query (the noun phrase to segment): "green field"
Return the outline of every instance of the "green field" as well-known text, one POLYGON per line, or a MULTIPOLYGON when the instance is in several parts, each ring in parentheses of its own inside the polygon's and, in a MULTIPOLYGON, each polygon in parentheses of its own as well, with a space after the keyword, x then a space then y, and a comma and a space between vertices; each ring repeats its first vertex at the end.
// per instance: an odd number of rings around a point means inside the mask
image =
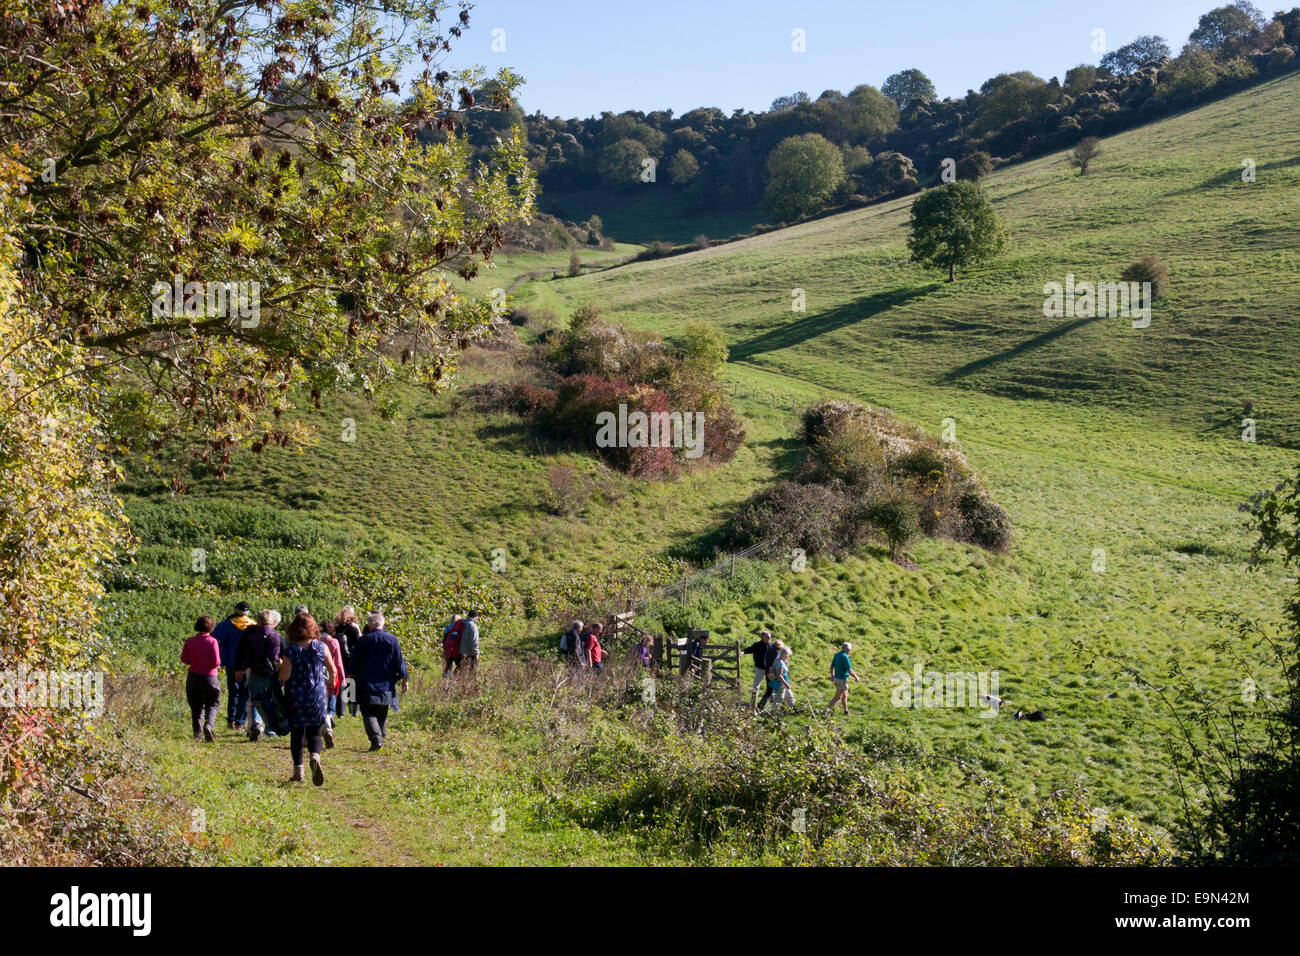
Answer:
MULTIPOLYGON (((533 587, 659 556, 702 560, 745 498, 798 466, 794 408, 831 395, 884 405, 936 434, 951 417, 960 447, 1015 523, 1010 556, 928 539, 911 551, 920 571, 906 571, 875 548, 797 572, 780 563, 752 573, 753 591, 734 588, 691 604, 691 619, 730 643, 766 625, 793 646, 794 687, 804 703, 830 700, 827 665, 838 641, 853 639, 858 673, 848 731, 880 733, 965 760, 1028 801, 1060 788, 1085 787, 1094 805, 1135 815, 1156 830, 1174 824, 1178 801, 1163 744, 1173 723, 1151 690, 1113 662, 1119 658, 1162 686, 1171 660, 1216 694, 1235 695, 1248 673, 1209 646, 1221 634, 1203 615, 1220 608, 1277 621, 1285 582, 1278 567, 1246 568, 1250 539, 1237 505, 1292 470, 1300 440, 1294 275, 1300 263, 1300 77, 1293 76, 1106 141, 1092 173, 1080 178, 1060 153, 994 172, 986 186, 1011 235, 1006 254, 951 285, 906 261, 907 199, 890 202, 700 252, 563 279, 545 277, 516 287, 514 302, 562 312, 592 300, 611 320, 677 337, 691 320, 715 323, 732 347, 727 373, 750 432, 735 461, 667 483, 638 483, 536 438, 512 415, 482 411, 461 392, 403 396, 387 421, 358 403, 337 402, 303 416, 319 427, 315 447, 240 458, 228 480, 198 479, 184 500, 168 500, 139 476, 122 489, 142 528, 184 524, 183 513, 224 507, 243 534, 219 546, 202 521, 185 538, 144 535, 137 568, 160 585, 113 593, 109 636, 158 668, 177 650, 195 610, 220 611, 237 597, 291 607, 299 593, 323 603, 338 597, 330 588, 228 590, 186 584, 191 548, 277 547, 292 562, 295 547, 259 537, 259 506, 338 536, 320 548, 329 560, 377 546, 408 549, 445 570, 516 596, 533 587), (1045 319, 1042 284, 1067 276, 1104 282, 1147 252, 1169 264, 1172 286, 1144 330, 1123 319, 1045 319), (998 672, 1003 697, 1050 715, 1044 724, 984 719, 973 709, 891 707, 890 674, 924 670, 998 672), (546 512, 546 470, 559 461, 575 465, 600 487, 576 516, 546 512), (1241 440, 1242 402, 1253 401, 1258 441, 1241 440), (510 554, 507 575, 488 569, 494 547, 510 554), (1257 161, 1258 182, 1240 182, 1241 159, 1257 161), (339 440, 342 418, 357 420, 356 442, 339 440), (805 290, 807 311, 791 312, 793 289, 805 290)), ((493 850, 480 837, 495 806, 535 807, 537 768, 529 768, 527 739, 428 726, 418 705, 397 719, 386 774, 362 779, 355 738, 335 752, 340 781, 304 795, 335 822, 292 837, 289 859, 627 862, 664 857, 630 839, 531 822, 528 839, 493 850), (421 800, 438 823, 422 830, 421 800)), ((249 757, 233 736, 194 759, 175 692, 135 717, 168 791, 206 806, 230 792, 273 802, 287 755, 249 757)), ((552 620, 505 609, 484 630, 488 664, 550 649, 552 620)), ((475 283, 485 291, 531 271, 565 268, 567 253, 521 257, 475 283)), ((474 350, 458 385, 516 375, 509 354, 474 350)), ((217 813, 213 838, 247 825, 217 813)))

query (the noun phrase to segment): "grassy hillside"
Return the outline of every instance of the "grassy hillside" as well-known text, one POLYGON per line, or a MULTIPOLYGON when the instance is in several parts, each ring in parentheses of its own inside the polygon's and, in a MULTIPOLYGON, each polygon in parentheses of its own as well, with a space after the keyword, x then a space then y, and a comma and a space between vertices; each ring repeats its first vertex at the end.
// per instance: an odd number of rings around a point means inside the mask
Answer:
MULTIPOLYGON (((827 665, 837 642, 851 637, 863 683, 854 687, 854 714, 839 720, 851 734, 882 734, 964 759, 1024 798, 1082 785, 1097 804, 1170 826, 1176 811, 1173 777, 1161 744, 1172 723, 1147 688, 1109 660, 1120 657, 1156 681, 1174 659, 1216 694, 1235 694, 1246 674, 1210 645, 1222 633, 1201 618, 1213 607, 1276 619, 1283 584, 1276 568, 1248 572, 1239 503, 1292 468, 1300 437, 1294 370, 1299 340, 1292 285, 1300 250, 1300 77, 1292 77, 1105 142, 1092 174, 1080 178, 1059 154, 995 172, 987 187, 1012 236, 1006 255, 953 285, 906 262, 907 200, 893 202, 701 252, 567 279, 543 279, 518 286, 515 301, 560 309, 595 300, 614 321, 676 335, 693 319, 719 326, 733 348, 729 375, 750 434, 734 462, 669 483, 640 484, 534 439, 512 415, 481 411, 461 393, 404 396, 390 421, 347 402, 305 415, 318 426, 321 441, 306 453, 275 451, 239 460, 229 480, 200 479, 182 502, 168 501, 140 478, 128 486, 130 508, 156 526, 171 521, 189 534, 142 550, 138 567, 163 586, 114 594, 113 634, 161 665, 187 632, 177 616, 242 598, 290 608, 304 592, 324 603, 345 596, 329 586, 235 590, 191 582, 189 549, 213 543, 212 522, 185 525, 183 514, 220 506, 255 540, 266 506, 338 535, 317 549, 332 561, 367 547, 396 547, 509 595, 654 558, 706 556, 719 528, 751 493, 798 466, 793 407, 830 394, 885 405, 935 433, 951 417, 963 451, 1015 522, 1016 547, 1008 557, 932 540, 913 549, 921 571, 908 572, 871 547, 845 561, 756 569, 752 588, 699 596, 687 614, 729 642, 770 626, 795 647, 794 678, 802 702, 828 701, 827 665), (1155 252, 1171 267, 1171 289, 1143 331, 1123 319, 1055 320, 1042 317, 1042 285, 1070 274, 1104 282, 1140 255, 1155 252), (926 670, 999 671, 1002 696, 1052 717, 1041 725, 979 718, 977 711, 891 707, 890 674, 926 670), (548 514, 546 471, 558 461, 576 465, 596 486, 589 502, 573 517, 548 514), (1240 441, 1241 401, 1254 401, 1259 442, 1240 441), (489 556, 499 546, 511 555, 507 574, 492 576, 489 556), (1241 159, 1258 163, 1258 183, 1240 183, 1241 159), (357 419, 356 442, 339 440, 343 417, 357 419), (806 290, 807 312, 790 312, 792 289, 806 290), (1105 551, 1105 572, 1094 571, 1097 549, 1105 551)), ((547 647, 552 621, 512 607, 488 622, 487 659, 547 647)), ((484 351, 467 362, 460 385, 513 375, 508 358, 484 351)), ((177 793, 195 798, 222 778, 187 770, 168 775, 177 793)), ((411 765, 434 799, 453 800, 462 781, 411 765)), ((146 735, 162 758, 178 753, 165 725, 150 719, 146 735)), ((222 546, 233 553, 252 543, 298 555, 292 544, 236 539, 222 546)), ((516 265, 514 274, 567 264, 567 254, 516 265)), ((431 731, 408 714, 396 726, 416 739, 431 731)), ((628 846, 619 842, 598 858, 620 859, 628 846)))
POLYGON ((1300 444, 1300 419, 1293 372, 1299 320, 1295 313, 1294 275, 1300 265, 1300 225, 1294 213, 1300 178, 1300 77, 1290 76, 1175 118, 1107 139, 1092 172, 1081 178, 1061 153, 997 171, 986 182, 995 205, 1010 227, 1007 254, 955 284, 907 262, 906 225, 910 199, 898 200, 667 261, 638 264, 577 283, 572 298, 593 298, 628 322, 673 332, 693 318, 706 317, 726 330, 734 359, 830 387, 860 390, 864 384, 891 376, 918 385, 944 386, 955 397, 971 392, 1125 409, 1230 440, 1238 435, 1242 400, 1254 400, 1261 442, 1300 444), (1150 328, 1136 331, 1123 319, 1050 319, 1042 316, 1043 284, 1071 274, 1095 281, 1116 280, 1121 269, 1148 252, 1157 254, 1171 267, 1170 293, 1156 304, 1150 328), (791 293, 796 287, 807 292, 807 312, 791 313, 791 293), (1257 182, 1248 185, 1240 179, 1244 157, 1257 163, 1257 182))

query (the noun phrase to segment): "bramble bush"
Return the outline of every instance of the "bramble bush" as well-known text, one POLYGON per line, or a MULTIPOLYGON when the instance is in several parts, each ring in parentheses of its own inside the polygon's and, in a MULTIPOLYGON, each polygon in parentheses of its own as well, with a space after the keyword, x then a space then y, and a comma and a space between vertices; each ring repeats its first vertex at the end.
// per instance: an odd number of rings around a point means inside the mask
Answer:
POLYGON ((719 377, 726 360, 726 347, 711 328, 692 325, 682 351, 671 350, 655 333, 634 333, 601 319, 597 306, 587 303, 575 310, 567 333, 540 340, 524 370, 529 379, 509 387, 508 407, 563 443, 594 452, 615 469, 640 478, 675 477, 690 461, 678 423, 671 424, 671 433, 659 446, 598 447, 597 415, 607 412, 617 415, 619 405, 626 405, 628 414, 704 414, 701 461, 716 463, 732 460, 745 438, 745 428, 724 394, 719 377))
POLYGON ((893 556, 900 557, 919 533, 969 542, 996 552, 1010 550, 1012 525, 1004 510, 994 503, 959 451, 925 436, 918 428, 898 421, 888 410, 830 399, 805 410, 799 431, 807 454, 794 482, 786 481, 755 495, 732 525, 732 540, 741 545, 775 537, 788 547, 803 547, 808 554, 841 555, 875 532, 884 537, 893 556))

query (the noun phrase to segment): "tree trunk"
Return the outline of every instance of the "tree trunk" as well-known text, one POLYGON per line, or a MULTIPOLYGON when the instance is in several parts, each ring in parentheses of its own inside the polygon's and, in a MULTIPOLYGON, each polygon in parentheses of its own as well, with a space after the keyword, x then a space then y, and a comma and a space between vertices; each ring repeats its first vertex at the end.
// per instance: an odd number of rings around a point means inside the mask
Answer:
POLYGON ((955 263, 950 261, 949 278, 949 282, 955 281, 955 263))

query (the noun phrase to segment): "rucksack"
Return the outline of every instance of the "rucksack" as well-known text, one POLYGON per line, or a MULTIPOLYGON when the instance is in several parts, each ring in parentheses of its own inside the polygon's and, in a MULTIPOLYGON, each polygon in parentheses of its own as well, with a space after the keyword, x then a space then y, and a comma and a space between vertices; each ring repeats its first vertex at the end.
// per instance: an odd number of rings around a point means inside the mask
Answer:
POLYGON ((278 661, 268 654, 269 645, 264 642, 262 652, 251 661, 251 669, 253 673, 261 677, 271 679, 278 676, 278 661))
POLYGON ((570 631, 566 631, 561 635, 559 648, 562 652, 566 652, 570 649, 569 644, 570 631))
POLYGON ((455 622, 445 636, 443 648, 445 657, 455 657, 459 655, 460 643, 461 638, 464 628, 464 619, 455 622))

